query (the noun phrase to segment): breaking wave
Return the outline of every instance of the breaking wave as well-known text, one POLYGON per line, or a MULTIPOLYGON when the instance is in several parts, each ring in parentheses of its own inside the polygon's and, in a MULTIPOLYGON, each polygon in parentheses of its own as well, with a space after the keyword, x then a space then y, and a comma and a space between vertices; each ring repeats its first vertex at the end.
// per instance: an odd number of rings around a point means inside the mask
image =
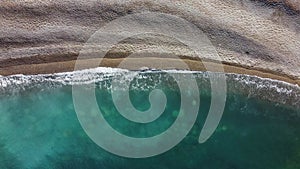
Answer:
MULTIPOLYGON (((155 88, 155 85, 159 84, 169 78, 168 74, 178 74, 181 76, 192 73, 196 78, 199 86, 201 86, 201 92, 207 92, 210 87, 210 77, 218 77, 221 73, 195 71, 175 70, 152 70, 148 69, 136 71, 130 71, 125 69, 113 68, 105 68, 103 67, 99 68, 89 69, 70 72, 50 74, 30 75, 24 75, 0 76, 0 95, 12 94, 16 94, 20 92, 33 89, 42 90, 46 88, 55 88, 64 86, 81 85, 95 83, 97 87, 111 88, 110 82, 113 78, 117 78, 121 83, 133 76, 137 79, 133 85, 133 88, 138 88, 144 90, 151 88, 155 88)), ((281 81, 267 78, 263 78, 255 76, 240 74, 226 73, 227 87, 228 92, 247 95, 249 97, 258 97, 259 99, 266 100, 293 107, 299 110, 300 106, 300 86, 281 81)), ((172 88, 172 83, 168 83, 168 88, 172 88)))

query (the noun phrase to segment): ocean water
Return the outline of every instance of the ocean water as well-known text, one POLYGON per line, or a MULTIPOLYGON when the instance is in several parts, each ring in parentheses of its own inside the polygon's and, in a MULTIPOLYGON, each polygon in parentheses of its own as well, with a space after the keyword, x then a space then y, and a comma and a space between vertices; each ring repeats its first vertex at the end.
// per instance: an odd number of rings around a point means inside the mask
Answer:
POLYGON ((136 169, 272 169, 295 169, 300 168, 300 132, 299 87, 278 81, 243 75, 227 74, 227 98, 223 116, 215 132, 205 143, 199 144, 198 138, 208 114, 211 104, 211 88, 208 73, 200 72, 182 72, 172 71, 167 73, 160 71, 131 72, 117 69, 95 69, 95 70, 47 75, 24 76, 20 75, 0 78, 0 169, 25 169, 29 168, 38 169, 117 169, 125 168, 136 169), (128 136, 139 138, 144 138, 157 135, 168 129, 179 116, 181 97, 179 87, 169 74, 176 74, 180 76, 187 74, 193 74, 197 82, 200 93, 200 103, 198 115, 195 123, 186 137, 177 145, 170 150, 162 154, 147 158, 127 158, 115 155, 106 151, 93 142, 82 128, 75 112, 72 94, 72 86, 77 85, 84 87, 93 82, 98 106, 106 120, 115 130, 128 136), (155 121, 145 124, 132 122, 120 115, 114 103, 111 92, 113 78, 118 78, 120 83, 124 83, 129 75, 136 76, 130 83, 129 93, 132 104, 137 110, 144 111, 150 108, 150 104, 148 98, 151 91, 156 88, 160 88, 165 94, 167 98, 166 108, 161 116, 155 121))

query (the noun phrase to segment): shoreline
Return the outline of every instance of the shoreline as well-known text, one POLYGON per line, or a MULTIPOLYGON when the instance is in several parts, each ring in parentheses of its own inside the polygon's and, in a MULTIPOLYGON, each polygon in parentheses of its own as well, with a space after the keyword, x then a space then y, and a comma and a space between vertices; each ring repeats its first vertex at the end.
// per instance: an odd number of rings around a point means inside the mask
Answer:
MULTIPOLYGON (((205 71, 206 69, 203 63, 207 66, 211 67, 220 66, 219 64, 214 62, 208 61, 199 61, 194 59, 184 58, 180 59, 168 58, 157 58, 153 57, 149 58, 141 58, 126 58, 126 63, 123 67, 119 67, 119 65, 125 58, 104 58, 101 63, 100 67, 124 68, 131 70, 139 70, 140 65, 150 64, 150 68, 167 69, 179 69, 186 70, 186 67, 182 67, 182 61, 184 61, 191 71, 205 71)), ((96 67, 90 65, 95 65, 95 61, 99 61, 99 59, 95 58, 93 59, 75 60, 63 61, 59 61, 46 63, 30 64, 25 64, 10 66, 4 66, 0 68, 0 75, 7 76, 17 74, 31 75, 38 74, 48 74, 74 71, 74 68, 76 61, 83 69, 94 68, 96 67)), ((242 65, 236 65, 229 63, 222 63, 223 68, 225 73, 232 73, 243 74, 278 80, 286 82, 300 86, 300 79, 293 78, 278 72, 270 71, 262 69, 258 69, 246 67, 242 65)))
MULTIPOLYGON (((94 68, 87 65, 92 64, 98 52, 105 52, 105 62, 100 66, 109 67, 117 67, 123 57, 130 62, 128 69, 136 69, 136 65, 142 65, 147 62, 142 55, 156 57, 148 61, 156 66, 160 64, 160 69, 167 69, 166 64, 175 69, 182 69, 176 60, 165 57, 170 54, 177 56, 188 64, 191 70, 206 71, 203 65, 199 64, 199 60, 193 59, 194 53, 188 46, 175 39, 166 35, 156 34, 145 34, 129 37, 120 34, 120 38, 126 38, 107 51, 99 44, 89 43, 89 39, 102 27, 119 18, 132 14, 138 14, 144 12, 158 12, 176 16, 192 24, 204 33, 222 60, 225 72, 251 75, 283 81, 293 84, 300 85, 300 45, 299 24, 300 14, 298 9, 288 0, 275 6, 268 2, 246 1, 241 2, 216 0, 204 2, 200 1, 187 1, 179 0, 175 2, 162 0, 145 2, 141 0, 134 0, 127 3, 113 0, 109 1, 99 0, 85 2, 64 0, 58 2, 49 0, 24 3, 24 0, 10 1, 5 0, 0 6, 2 7, 0 13, 2 17, 0 31, 0 75, 25 74, 42 74, 73 71, 77 56, 82 53, 88 57, 81 61, 88 66, 85 68, 94 68), (134 53, 136 58, 125 58, 134 53)), ((158 22, 154 18, 147 20, 141 18, 136 20, 143 25, 158 22)), ((216 63, 212 60, 201 60, 210 63, 213 70, 216 63)), ((179 26, 177 22, 172 21, 169 25, 175 28, 179 26)), ((214 59, 204 53, 200 58, 214 59)), ((106 33, 104 37, 109 38, 112 34, 106 33)), ((120 23, 120 27, 127 25, 120 23)))

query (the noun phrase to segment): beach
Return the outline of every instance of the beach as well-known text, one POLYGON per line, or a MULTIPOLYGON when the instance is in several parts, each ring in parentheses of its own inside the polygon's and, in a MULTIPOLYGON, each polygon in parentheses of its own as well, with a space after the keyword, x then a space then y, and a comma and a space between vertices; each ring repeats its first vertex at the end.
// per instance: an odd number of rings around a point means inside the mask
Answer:
MULTIPOLYGON (((80 53, 84 53, 83 48, 95 32, 116 19, 132 14, 137 14, 145 12, 158 12, 178 17, 194 25, 205 34, 221 59, 217 61, 204 56, 192 57, 192 50, 175 40, 166 36, 156 35, 132 37, 126 38, 121 42, 105 57, 105 61, 98 66, 111 67, 118 67, 118 63, 125 58, 131 62, 127 68, 133 70, 146 63, 152 63, 153 68, 163 62, 174 64, 170 67, 161 67, 168 69, 182 69, 176 62, 181 61, 187 62, 190 70, 204 71, 203 62, 210 64, 221 63, 225 72, 254 75, 261 77, 276 79, 299 85, 300 75, 300 42, 299 3, 287 0, 282 2, 272 1, 251 1, 247 0, 237 1, 232 0, 226 1, 217 0, 204 2, 200 1, 191 1, 187 2, 180 0, 174 1, 142 1, 138 0, 130 1, 109 1, 99 0, 83 2, 79 0, 75 1, 64 0, 59 2, 49 1, 35 1, 21 0, 11 1, 5 0, 0 2, 0 56, 0 75, 27 74, 39 74, 72 71, 80 53), (165 57, 165 52, 173 54, 180 59, 165 57), (133 58, 126 58, 131 53, 142 53, 133 58), (152 55, 146 58, 143 53, 152 55)), ((80 63, 87 64, 86 68, 93 68, 88 66, 98 58, 94 56, 81 59, 80 63)), ((107 52, 102 50, 100 43, 99 49, 90 48, 95 52, 107 52)), ((138 22, 144 23, 143 19, 138 22)), ((175 22, 174 27, 178 26, 175 22)))

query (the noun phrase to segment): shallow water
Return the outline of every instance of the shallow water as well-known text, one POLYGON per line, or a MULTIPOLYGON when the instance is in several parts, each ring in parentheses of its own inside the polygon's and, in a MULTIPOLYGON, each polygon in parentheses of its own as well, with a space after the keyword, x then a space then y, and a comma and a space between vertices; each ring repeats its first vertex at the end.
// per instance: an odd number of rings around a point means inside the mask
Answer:
MULTIPOLYGON (((83 130, 77 118, 74 108, 72 96, 72 85, 85 85, 91 78, 81 73, 81 80, 73 76, 61 74, 28 77, 24 76, 11 77, 7 78, 2 77, 0 104, 0 168, 51 168, 55 169, 64 168, 102 168, 122 168, 141 169, 145 168, 166 169, 197 169, 201 168, 244 169, 293 169, 300 168, 300 110, 292 104, 283 104, 282 100, 295 99, 289 102, 295 103, 299 99, 294 87, 285 86, 277 87, 276 91, 282 92, 281 96, 286 98, 273 98, 278 102, 272 102, 261 95, 268 95, 261 92, 273 91, 272 87, 253 88, 251 81, 247 81, 247 88, 243 88, 245 79, 250 78, 245 76, 235 81, 237 76, 228 76, 228 89, 226 105, 222 119, 217 129, 208 141, 202 144, 198 143, 199 134, 206 119, 211 102, 209 82, 205 77, 205 73, 194 72, 197 80, 200 93, 200 108, 196 122, 192 129, 182 142, 167 152, 153 157, 141 159, 134 159, 117 156, 105 151, 94 143, 83 130)), ((161 88, 167 96, 167 106, 162 116, 150 123, 146 124, 135 123, 128 120, 119 114, 112 100, 111 91, 111 79, 116 76, 120 76, 120 84, 125 74, 110 73, 103 75, 97 74, 95 91, 97 100, 104 117, 115 130, 132 137, 148 137, 156 135, 168 129, 177 118, 180 105, 180 91, 172 78, 165 78, 165 74, 161 72, 141 72, 140 76, 144 78, 137 78, 131 83, 130 94, 132 103, 138 110, 143 111, 148 109, 150 105, 148 99, 149 92, 154 88, 161 88)), ((265 79, 262 84, 274 84, 265 79)))

